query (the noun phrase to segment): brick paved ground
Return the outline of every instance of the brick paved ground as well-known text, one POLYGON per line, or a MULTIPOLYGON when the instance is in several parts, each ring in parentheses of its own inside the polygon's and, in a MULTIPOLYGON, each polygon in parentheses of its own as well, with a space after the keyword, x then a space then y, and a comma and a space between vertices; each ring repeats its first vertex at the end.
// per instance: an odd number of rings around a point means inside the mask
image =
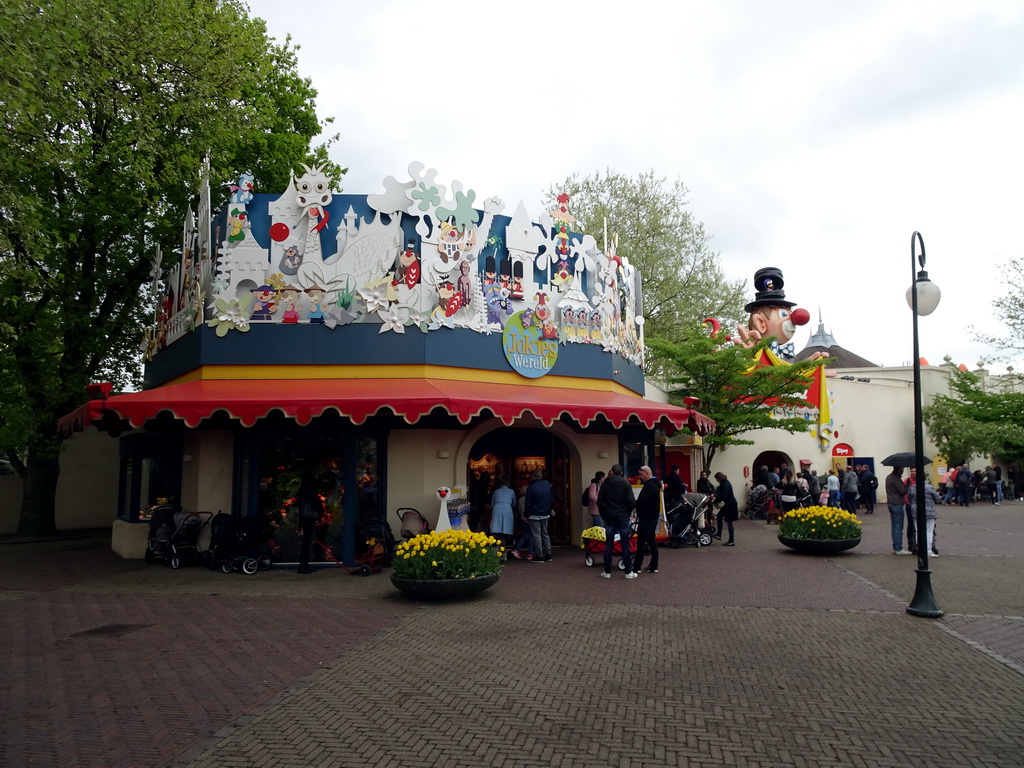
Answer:
POLYGON ((305 578, 285 571, 229 576, 196 568, 176 570, 121 561, 97 539, 45 544, 0 544, 0 766, 108 767, 391 766, 1024 766, 1024 504, 940 509, 940 557, 932 561, 934 593, 946 616, 938 621, 910 617, 904 609, 914 591, 916 558, 889 555, 888 515, 884 508, 866 518, 863 544, 832 559, 799 556, 780 547, 773 528, 745 520, 737 525, 737 546, 663 551, 661 574, 605 581, 583 563, 582 550, 565 548, 548 564, 512 563, 492 591, 459 605, 416 604, 397 595, 384 574, 359 579, 334 568, 305 578))

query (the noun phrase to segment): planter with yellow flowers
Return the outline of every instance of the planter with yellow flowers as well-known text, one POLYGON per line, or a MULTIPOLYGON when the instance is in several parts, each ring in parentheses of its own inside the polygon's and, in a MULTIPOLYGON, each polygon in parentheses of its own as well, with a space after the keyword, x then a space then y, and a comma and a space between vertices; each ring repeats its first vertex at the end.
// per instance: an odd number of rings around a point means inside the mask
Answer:
POLYGON ((398 545, 392 563, 391 582, 405 594, 418 599, 456 599, 476 594, 490 588, 499 579, 503 548, 498 540, 484 533, 453 529, 419 535, 398 545))
POLYGON ((841 509, 821 506, 813 506, 787 512, 781 519, 778 539, 784 545, 798 552, 808 554, 834 554, 854 548, 861 542, 861 523, 855 515, 841 509))

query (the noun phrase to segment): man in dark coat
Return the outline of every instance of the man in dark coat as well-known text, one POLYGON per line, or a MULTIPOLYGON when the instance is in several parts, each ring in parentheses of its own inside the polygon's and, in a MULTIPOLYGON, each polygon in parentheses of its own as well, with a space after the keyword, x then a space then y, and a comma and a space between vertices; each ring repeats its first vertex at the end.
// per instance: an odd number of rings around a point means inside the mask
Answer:
POLYGON ((548 527, 553 508, 552 501, 552 484, 544 479, 542 469, 536 469, 533 473, 533 478, 526 491, 524 507, 524 518, 528 521, 533 537, 532 562, 546 562, 552 560, 552 553, 548 527))
POLYGON ((646 570, 650 573, 658 573, 659 556, 656 532, 661 513, 661 480, 654 476, 650 468, 646 465, 640 467, 638 474, 643 485, 636 501, 636 509, 638 520, 637 551, 633 565, 633 572, 639 574, 643 569, 645 550, 649 548, 651 555, 650 567, 646 570))
POLYGON ((680 468, 677 464, 671 467, 671 471, 664 484, 666 509, 672 509, 681 501, 683 494, 687 492, 687 488, 685 483, 680 476, 680 468))
POLYGON ((632 487, 623 475, 623 467, 619 464, 614 464, 610 470, 609 475, 601 486, 598 498, 598 508, 605 526, 606 541, 604 557, 604 569, 600 577, 610 579, 615 536, 619 534, 623 561, 626 579, 632 579, 638 576, 632 569, 632 561, 629 543, 630 537, 630 517, 635 507, 636 501, 632 487))

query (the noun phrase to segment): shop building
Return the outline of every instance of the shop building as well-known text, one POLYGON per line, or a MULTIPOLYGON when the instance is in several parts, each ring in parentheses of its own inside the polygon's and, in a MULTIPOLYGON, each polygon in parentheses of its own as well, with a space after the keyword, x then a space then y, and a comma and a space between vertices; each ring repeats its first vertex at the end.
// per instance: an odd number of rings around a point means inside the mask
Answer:
MULTIPOLYGON (((632 477, 643 463, 662 469, 666 438, 679 431, 700 435, 713 425, 694 408, 672 406, 643 377, 643 318, 639 273, 608 242, 573 233, 569 200, 532 218, 521 203, 509 217, 498 197, 482 200, 458 183, 439 185, 436 172, 414 162, 405 181, 388 176, 379 195, 340 195, 318 169, 305 169, 282 194, 256 194, 249 174, 241 176, 225 209, 214 213, 206 178, 186 219, 179 264, 166 275, 155 269, 158 300, 147 337, 143 391, 115 395, 95 384, 90 400, 60 423, 65 432, 94 427, 119 439, 120 471, 113 548, 126 557, 142 557, 146 542, 146 510, 164 498, 188 510, 252 515, 284 513, 303 473, 317 474, 332 513, 323 535, 336 536, 349 559, 363 543, 369 519, 385 519, 397 535, 400 508, 414 507, 436 526, 438 487, 449 487, 467 501, 477 527, 497 472, 508 472, 518 486, 538 467, 555 485, 554 542, 573 543, 589 522, 578 499, 593 473, 619 462, 632 477)), ((296 543, 284 518, 279 542, 285 561, 294 560, 296 543)))

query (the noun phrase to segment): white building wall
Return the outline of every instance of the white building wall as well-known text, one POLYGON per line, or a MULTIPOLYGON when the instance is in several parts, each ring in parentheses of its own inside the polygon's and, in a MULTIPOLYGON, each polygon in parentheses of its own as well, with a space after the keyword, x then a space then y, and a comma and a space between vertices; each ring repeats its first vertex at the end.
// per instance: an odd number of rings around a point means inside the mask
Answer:
MULTIPOLYGON (((799 469, 801 459, 811 460, 810 468, 823 475, 837 462, 845 466, 847 457, 832 457, 832 447, 843 442, 853 448, 852 458, 873 458, 877 475, 881 469, 881 460, 892 453, 914 450, 914 434, 913 367, 837 369, 835 377, 829 379, 832 418, 836 436, 828 450, 822 452, 816 437, 809 434, 790 434, 780 430, 767 430, 746 434, 755 445, 719 448, 711 468, 712 473, 723 471, 732 481, 742 506, 753 477, 759 468, 754 462, 762 452, 777 451, 785 455, 790 466, 799 469)), ((951 368, 945 365, 922 367, 922 401, 926 405, 938 394, 947 394, 951 368)), ((929 480, 939 483, 938 471, 946 465, 925 430, 924 454, 934 462, 929 467, 929 480)), ((668 440, 670 445, 682 443, 683 435, 668 440)), ((982 464, 988 459, 980 456, 982 464)))

